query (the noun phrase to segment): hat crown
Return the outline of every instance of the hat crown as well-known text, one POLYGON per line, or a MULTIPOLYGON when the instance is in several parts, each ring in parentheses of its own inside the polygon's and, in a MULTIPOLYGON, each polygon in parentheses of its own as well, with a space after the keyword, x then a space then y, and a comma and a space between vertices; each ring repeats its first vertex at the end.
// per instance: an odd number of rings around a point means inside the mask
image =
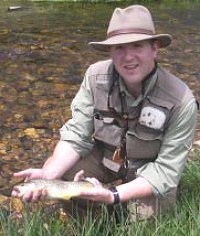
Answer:
POLYGON ((100 51, 109 52, 111 46, 116 45, 131 43, 138 42, 146 40, 157 40, 159 43, 159 47, 166 47, 171 44, 172 39, 171 35, 167 34, 156 34, 155 29, 154 22, 151 14, 149 10, 145 7, 141 5, 133 5, 123 9, 119 8, 116 8, 113 13, 108 27, 106 40, 99 42, 90 42, 89 44, 95 49, 100 51))
POLYGON ((107 36, 108 35, 114 31, 130 29, 136 29, 147 30, 155 34, 155 28, 152 17, 149 11, 146 7, 139 5, 134 5, 124 9, 118 8, 115 9, 111 18, 107 32, 107 36))

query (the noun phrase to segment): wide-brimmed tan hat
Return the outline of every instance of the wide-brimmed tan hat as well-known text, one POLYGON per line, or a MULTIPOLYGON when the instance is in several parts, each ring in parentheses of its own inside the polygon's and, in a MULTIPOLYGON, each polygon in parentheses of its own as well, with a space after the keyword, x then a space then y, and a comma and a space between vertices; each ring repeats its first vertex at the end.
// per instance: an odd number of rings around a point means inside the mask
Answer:
POLYGON ((139 5, 133 5, 123 9, 119 8, 115 9, 112 16, 108 27, 107 34, 107 39, 103 41, 99 42, 90 42, 89 44, 95 49, 101 51, 109 51, 110 46, 140 41, 153 39, 157 39, 160 43, 160 47, 166 47, 171 43, 172 39, 171 35, 167 34, 156 34, 153 20, 151 14, 147 8, 143 6, 139 5))

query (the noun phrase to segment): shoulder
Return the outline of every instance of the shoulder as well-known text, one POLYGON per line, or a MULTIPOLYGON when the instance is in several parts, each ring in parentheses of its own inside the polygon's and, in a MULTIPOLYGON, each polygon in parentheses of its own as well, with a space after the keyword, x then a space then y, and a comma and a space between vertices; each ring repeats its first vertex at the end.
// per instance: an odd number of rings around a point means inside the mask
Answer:
POLYGON ((178 103, 187 103, 191 100, 194 99, 194 96, 191 90, 186 83, 174 75, 167 71, 161 67, 159 67, 158 70, 158 81, 157 86, 159 91, 160 90, 162 92, 162 96, 166 97, 166 99, 169 99, 174 100, 178 103))
POLYGON ((111 73, 111 68, 113 68, 113 64, 111 59, 106 60, 100 61, 99 61, 95 63, 90 65, 87 71, 87 74, 90 76, 100 74, 106 74, 111 73))

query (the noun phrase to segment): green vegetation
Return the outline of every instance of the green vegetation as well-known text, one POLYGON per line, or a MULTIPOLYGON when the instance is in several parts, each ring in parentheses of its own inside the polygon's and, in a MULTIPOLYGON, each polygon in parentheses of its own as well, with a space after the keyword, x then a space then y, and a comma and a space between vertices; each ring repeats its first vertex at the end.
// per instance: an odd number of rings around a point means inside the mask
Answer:
POLYGON ((177 236, 196 236, 200 235, 200 159, 200 152, 196 152, 188 162, 182 177, 178 193, 177 207, 171 213, 145 221, 139 222, 139 221, 134 224, 128 226, 126 218, 122 218, 118 224, 114 217, 109 217, 107 211, 102 210, 102 216, 95 220, 91 218, 89 213, 83 224, 80 224, 80 221, 73 220, 65 216, 60 217, 60 214, 47 217, 42 211, 33 213, 25 209, 22 218, 17 220, 13 218, 13 215, 6 215, 9 214, 2 211, 0 214, 0 220, 1 224, 0 229, 0 235, 5 236, 16 236, 14 235, 23 236, 46 236, 50 235, 59 236, 68 236, 72 235, 83 236, 103 236, 116 235, 114 236, 126 235, 129 230, 130 235, 139 236, 166 236, 170 235, 177 236))

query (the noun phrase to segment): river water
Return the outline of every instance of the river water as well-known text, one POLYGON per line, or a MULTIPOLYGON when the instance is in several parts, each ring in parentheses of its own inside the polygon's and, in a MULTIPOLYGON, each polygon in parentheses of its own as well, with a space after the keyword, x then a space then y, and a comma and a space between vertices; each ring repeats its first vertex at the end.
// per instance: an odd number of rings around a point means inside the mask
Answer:
MULTIPOLYGON (((0 3, 0 190, 3 194, 5 189, 11 187, 17 180, 12 177, 13 172, 27 168, 40 166, 46 157, 51 154, 56 143, 59 138, 59 129, 66 120, 70 118, 70 104, 73 97, 76 93, 82 80, 85 71, 88 66, 98 60, 108 58, 106 54, 96 52, 89 48, 87 42, 105 39, 106 28, 112 12, 115 7, 124 7, 131 4, 126 2, 98 3, 89 4, 78 3, 48 2, 42 3, 27 1, 1 1, 0 3), (22 6, 19 11, 8 11, 9 7, 15 5, 22 6)), ((146 4, 152 12, 159 33, 170 33, 174 39, 172 45, 166 49, 160 50, 159 62, 166 68, 186 82, 198 99, 200 92, 200 72, 199 68, 200 54, 200 4, 189 4, 190 1, 173 4, 165 4, 158 0, 156 3, 146 4)), ((196 139, 200 140, 200 125, 198 125, 196 139)))

